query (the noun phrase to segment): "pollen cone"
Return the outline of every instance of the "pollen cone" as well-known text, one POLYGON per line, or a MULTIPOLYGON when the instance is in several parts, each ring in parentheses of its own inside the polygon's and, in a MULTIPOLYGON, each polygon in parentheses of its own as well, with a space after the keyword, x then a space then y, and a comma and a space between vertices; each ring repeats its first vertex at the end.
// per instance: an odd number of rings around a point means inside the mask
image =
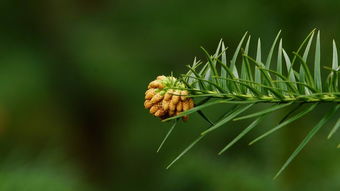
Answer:
MULTIPOLYGON (((188 91, 182 89, 185 89, 185 85, 177 80, 176 78, 172 77, 167 77, 162 75, 157 77, 154 81, 150 82, 147 89, 145 93, 145 100, 144 105, 147 110, 148 108, 151 114, 162 119, 164 119, 178 115, 182 112, 190 109, 194 107, 194 103, 192 98, 188 97, 189 93, 188 91)), ((187 121, 189 116, 182 116, 183 121, 187 121)))

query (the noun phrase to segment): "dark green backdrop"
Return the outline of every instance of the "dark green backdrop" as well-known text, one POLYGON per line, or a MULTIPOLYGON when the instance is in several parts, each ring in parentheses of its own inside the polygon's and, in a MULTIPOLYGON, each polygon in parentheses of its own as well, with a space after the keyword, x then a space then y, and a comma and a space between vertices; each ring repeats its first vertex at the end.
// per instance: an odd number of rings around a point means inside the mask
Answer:
MULTIPOLYGON (((221 37, 232 50, 246 30, 255 38, 261 37, 266 52, 278 30, 282 29, 285 49, 290 53, 295 50, 308 32, 315 28, 322 29, 322 64, 330 64, 331 39, 340 39, 339 7, 340 1, 330 0, 287 0, 283 1, 263 0, 200 1, 188 0, 157 1, 153 0, 118 1, 100 0, 51 0, 39 1, 1 0, 0 5, 0 190, 64 191, 85 190, 160 190, 164 191, 185 190, 212 190, 216 191, 235 190, 253 191, 258 190, 340 190, 340 154, 336 146, 339 142, 340 132, 330 141, 325 140, 334 120, 325 127, 277 180, 273 181, 273 176, 318 118, 328 107, 324 107, 302 120, 298 121, 251 147, 246 146, 250 140, 273 125, 281 114, 274 115, 222 156, 216 156, 217 152, 241 130, 244 124, 232 123, 199 144, 168 171, 165 167, 207 124, 197 116, 193 116, 187 124, 180 124, 159 155, 155 152, 164 135, 171 124, 161 122, 150 115, 143 107, 144 92, 148 83, 159 74, 180 74, 186 71, 185 65, 191 64, 194 56, 205 58, 200 49, 201 45, 213 52, 221 37)), ((213 118, 228 107, 211 108, 209 114, 213 118)))

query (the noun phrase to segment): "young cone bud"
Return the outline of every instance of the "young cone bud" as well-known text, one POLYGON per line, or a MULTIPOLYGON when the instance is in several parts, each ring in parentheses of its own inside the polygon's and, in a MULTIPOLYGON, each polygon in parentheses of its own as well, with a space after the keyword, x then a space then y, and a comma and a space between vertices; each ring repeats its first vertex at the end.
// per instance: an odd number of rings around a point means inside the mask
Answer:
MULTIPOLYGON (((190 109, 194 107, 194 103, 192 99, 187 97, 190 93, 186 90, 178 90, 180 89, 184 89, 185 85, 173 77, 167 77, 162 75, 157 77, 157 79, 153 81, 148 85, 148 89, 145 93, 145 98, 144 107, 149 110, 151 114, 161 119, 165 119, 173 116, 178 115, 182 112, 190 109)), ((188 116, 182 116, 183 121, 188 120, 188 116)))

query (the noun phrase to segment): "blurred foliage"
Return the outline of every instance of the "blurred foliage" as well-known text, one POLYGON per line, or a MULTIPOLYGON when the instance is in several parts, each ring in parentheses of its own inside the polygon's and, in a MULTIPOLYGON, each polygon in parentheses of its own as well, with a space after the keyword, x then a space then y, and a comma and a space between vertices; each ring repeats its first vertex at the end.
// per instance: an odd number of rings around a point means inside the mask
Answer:
MULTIPOLYGON (((272 181, 272 177, 279 167, 316 121, 323 108, 313 113, 306 120, 298 121, 267 139, 251 147, 246 146, 252 137, 248 136, 220 158, 216 154, 220 148, 233 138, 245 124, 241 123, 232 123, 201 143, 169 170, 163 169, 207 124, 195 115, 187 124, 180 124, 160 154, 154 153, 170 125, 150 116, 143 106, 144 93, 147 83, 160 74, 183 73, 186 64, 191 64, 194 56, 204 57, 199 47, 203 45, 209 51, 214 50, 221 37, 232 50, 244 32, 248 31, 256 38, 261 36, 265 52, 278 30, 282 28, 287 52, 294 51, 305 35, 315 27, 321 29, 324 51, 321 56, 323 62, 330 63, 331 39, 339 39, 340 25, 338 21, 340 1, 328 0, 321 1, 313 0, 260 1, 240 0, 199 2, 191 0, 183 1, 176 0, 170 1, 141 0, 127 1, 51 0, 39 1, 1 0, 0 5, 0 136, 0 189, 5 190, 83 190, 91 188, 95 190, 267 190, 339 190, 340 156, 336 147, 339 143, 339 133, 330 141, 326 141, 327 131, 318 134, 277 181, 272 181), (60 148, 57 152, 51 152, 55 147, 60 148)), ((279 114, 269 119, 253 133, 258 135, 274 123, 273 119, 278 120, 279 114)), ((211 114, 222 112, 229 108, 218 107, 210 109, 211 114)), ((330 130, 332 120, 325 129, 330 130)))
POLYGON ((52 150, 50 147, 48 153, 40 153, 36 156, 32 156, 23 150, 16 150, 8 155, 7 157, 2 160, 0 168, 0 190, 25 190, 30 191, 39 190, 64 191, 83 190, 88 191, 90 186, 85 184, 81 178, 81 174, 75 171, 74 166, 67 163, 62 157, 62 153, 60 151, 52 150))

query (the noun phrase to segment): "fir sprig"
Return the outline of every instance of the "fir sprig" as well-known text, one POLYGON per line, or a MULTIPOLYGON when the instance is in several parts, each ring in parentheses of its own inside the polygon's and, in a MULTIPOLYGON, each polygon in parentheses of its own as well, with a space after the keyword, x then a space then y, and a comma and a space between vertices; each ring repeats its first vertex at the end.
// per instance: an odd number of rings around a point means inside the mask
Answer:
MULTIPOLYGON (((340 67, 338 63, 338 58, 337 47, 333 39, 333 51, 332 62, 330 66, 323 66, 329 73, 323 82, 321 74, 321 60, 320 31, 313 30, 302 42, 297 51, 293 52, 291 56, 287 53, 283 47, 283 42, 280 37, 281 31, 278 33, 273 42, 265 62, 262 61, 261 39, 257 40, 257 49, 255 58, 249 55, 249 50, 251 38, 247 33, 242 37, 230 61, 227 60, 226 47, 222 39, 219 43, 215 54, 209 54, 206 50, 202 48, 207 58, 207 62, 203 63, 195 58, 193 64, 188 66, 188 72, 182 75, 181 80, 187 87, 183 88, 190 92, 190 97, 203 100, 193 108, 178 115, 165 119, 164 121, 176 120, 182 116, 189 115, 196 112, 205 120, 209 122, 210 127, 204 131, 169 164, 167 168, 171 166, 204 137, 232 120, 237 121, 251 118, 255 119, 239 135, 222 149, 219 154, 223 153, 260 123, 269 114, 292 105, 297 104, 278 124, 267 132, 250 142, 250 145, 262 139, 283 127, 303 117, 315 109, 322 103, 333 103, 332 107, 311 130, 273 178, 275 178, 280 174, 319 130, 323 126, 334 116, 340 107, 339 76, 340 67), (227 112, 217 121, 213 122, 204 114, 202 110, 208 107, 221 104, 232 104, 236 106, 227 112), (269 108, 251 114, 240 116, 243 113, 257 103, 266 103, 271 104, 269 108), (312 44, 315 40, 314 59, 308 58, 309 53, 312 51, 312 44), (276 56, 276 60, 273 59, 275 50, 277 51, 276 56), (309 69, 313 67, 313 72, 309 69)), ((337 131, 340 126, 340 120, 339 118, 329 134, 328 139, 337 131)), ((175 122, 161 145, 163 145, 177 123, 175 122)))

